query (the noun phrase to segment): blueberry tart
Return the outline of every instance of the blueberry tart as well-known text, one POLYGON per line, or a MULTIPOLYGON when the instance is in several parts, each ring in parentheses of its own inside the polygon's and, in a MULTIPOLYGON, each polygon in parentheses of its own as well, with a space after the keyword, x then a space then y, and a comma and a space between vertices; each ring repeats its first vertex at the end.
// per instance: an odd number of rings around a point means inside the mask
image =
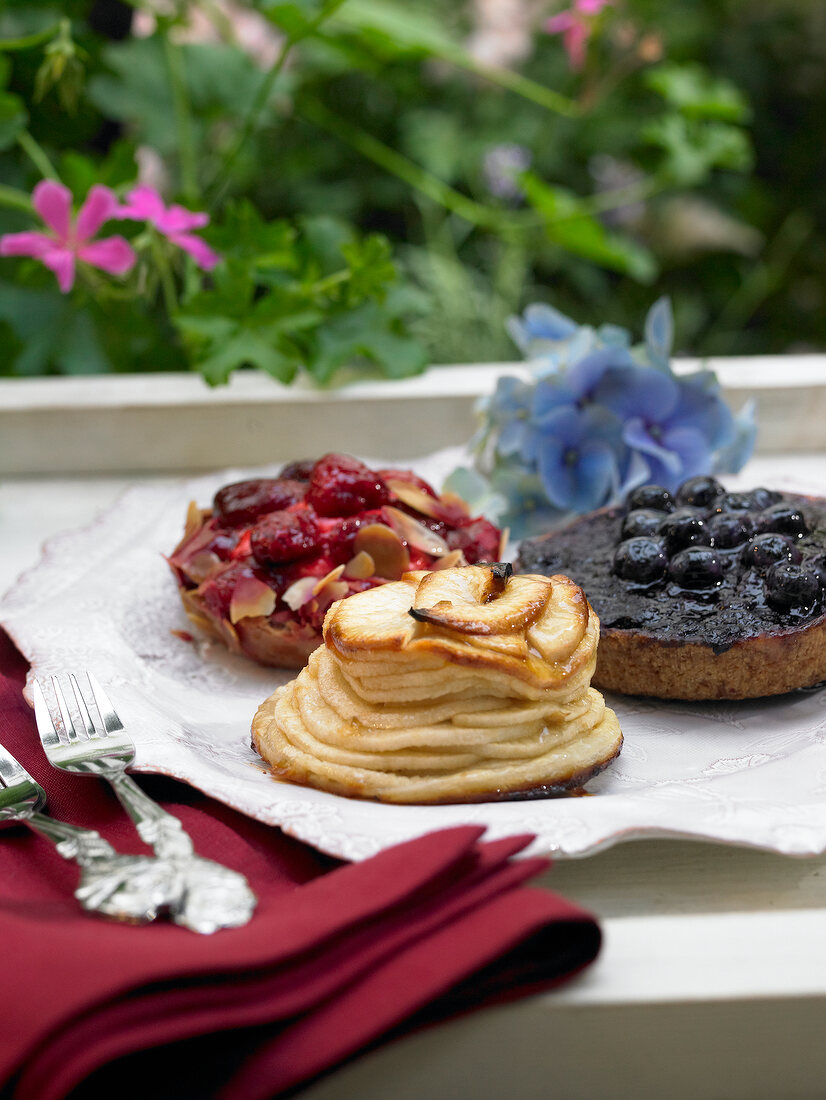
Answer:
POLYGON ((673 495, 660 486, 644 485, 632 491, 622 506, 590 513, 557 532, 522 542, 516 568, 531 574, 567 573, 582 586, 602 624, 594 686, 603 690, 673 699, 745 699, 778 694, 826 681, 826 499, 756 488, 747 492, 729 492, 712 477, 695 477, 683 483, 673 495))

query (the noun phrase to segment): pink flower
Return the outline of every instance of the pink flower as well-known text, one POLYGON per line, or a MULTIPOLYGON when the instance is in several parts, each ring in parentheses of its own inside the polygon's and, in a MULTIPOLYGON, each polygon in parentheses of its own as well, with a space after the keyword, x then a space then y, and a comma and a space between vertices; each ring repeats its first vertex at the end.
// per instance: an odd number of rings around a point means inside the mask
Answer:
POLYGON ((584 64, 587 44, 593 30, 594 17, 605 7, 613 3, 613 0, 574 0, 571 8, 552 17, 547 21, 545 29, 550 34, 562 33, 564 47, 568 55, 571 67, 580 70, 584 64))
POLYGON ((210 222, 207 213, 192 212, 178 205, 165 206, 160 194, 153 188, 147 185, 139 185, 128 193, 126 204, 118 209, 116 217, 149 222, 160 233, 178 247, 192 256, 200 267, 209 272, 220 262, 221 257, 216 253, 199 237, 189 231, 202 228, 210 222))
POLYGON ((39 260, 55 274, 61 291, 66 294, 74 284, 76 259, 115 275, 123 275, 133 267, 136 259, 133 249, 122 236, 114 236, 98 240, 91 240, 103 224, 117 215, 118 204, 115 193, 101 185, 93 185, 74 222, 72 218, 72 198, 69 189, 53 180, 43 180, 34 187, 32 198, 34 209, 52 232, 46 233, 32 231, 8 234, 0 237, 0 256, 29 256, 39 260))

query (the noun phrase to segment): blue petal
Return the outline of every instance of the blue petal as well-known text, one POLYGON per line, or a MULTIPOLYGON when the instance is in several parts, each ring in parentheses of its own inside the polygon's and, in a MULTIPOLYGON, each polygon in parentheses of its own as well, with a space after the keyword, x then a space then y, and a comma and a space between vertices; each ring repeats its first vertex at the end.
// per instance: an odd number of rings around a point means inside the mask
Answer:
POLYGON ((596 442, 584 442, 579 449, 548 447, 540 455, 539 469, 549 501, 560 509, 583 513, 598 507, 610 497, 612 487, 618 481, 616 459, 611 449, 607 444, 596 442))
POLYGON ((713 385, 707 377, 711 372, 701 372, 678 380, 679 394, 678 403, 668 422, 673 426, 691 426, 702 432, 708 440, 713 450, 728 445, 734 437, 734 422, 731 412, 719 394, 719 386, 712 375, 713 385))
POLYGON ((703 433, 691 427, 677 427, 665 431, 662 438, 663 446, 671 452, 679 457, 681 466, 680 475, 681 480, 700 474, 705 474, 710 471, 712 453, 707 439, 703 433))
POLYGON ((662 423, 668 420, 678 403, 680 392, 676 381, 672 376, 649 367, 631 366, 612 369, 607 372, 593 394, 594 400, 606 406, 624 419, 638 417, 650 423, 662 423))
POLYGON ((613 347, 630 349, 631 345, 631 334, 627 329, 613 324, 602 324, 598 330, 598 336, 604 344, 613 347))
POLYGON ((734 437, 731 443, 718 452, 714 457, 713 472, 736 472, 740 470, 751 456, 755 445, 757 427, 755 421, 755 401, 748 401, 734 420, 734 437))
POLYGON ((542 303, 534 303, 525 308, 522 317, 514 316, 507 318, 505 325, 508 334, 527 359, 548 350, 548 345, 571 338, 577 332, 577 324, 549 305, 542 303))
POLYGON ((496 443, 496 450, 503 455, 510 455, 521 452, 528 427, 526 419, 514 419, 502 425, 496 443))
POLYGON ((652 365, 661 369, 668 367, 673 342, 674 328, 670 299, 664 296, 657 300, 648 312, 645 323, 645 338, 647 351, 652 365))
POLYGON ((572 336, 578 328, 576 323, 551 305, 544 303, 532 303, 527 306, 523 312, 523 320, 525 328, 530 337, 551 340, 565 340, 572 336))
POLYGON ((674 478, 678 476, 682 469, 682 463, 680 457, 662 443, 652 437, 645 423, 640 418, 633 418, 626 422, 623 433, 624 440, 631 449, 642 453, 651 466, 654 462, 659 467, 669 472, 667 486, 674 484, 674 478))
POLYGON ((531 408, 531 421, 537 426, 544 429, 546 418, 554 413, 561 407, 575 407, 576 396, 565 383, 558 379, 542 379, 535 387, 531 408))
POLYGON ((565 375, 567 383, 579 399, 591 397, 608 370, 614 368, 633 368, 633 361, 627 349, 614 347, 604 347, 590 352, 569 368, 565 375))

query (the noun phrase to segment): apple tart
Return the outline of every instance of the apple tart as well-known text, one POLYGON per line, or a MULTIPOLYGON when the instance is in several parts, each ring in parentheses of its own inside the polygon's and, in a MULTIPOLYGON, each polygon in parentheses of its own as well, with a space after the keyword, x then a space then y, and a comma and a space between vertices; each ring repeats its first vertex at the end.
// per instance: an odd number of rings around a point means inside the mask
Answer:
POLYGON ((496 564, 407 572, 400 580, 361 592, 333 604, 324 620, 323 643, 310 657, 306 667, 260 706, 252 724, 253 744, 277 778, 352 797, 396 803, 453 803, 554 796, 580 787, 617 757, 623 740, 616 717, 591 685, 600 627, 581 589, 565 576, 512 575, 511 566, 496 564))

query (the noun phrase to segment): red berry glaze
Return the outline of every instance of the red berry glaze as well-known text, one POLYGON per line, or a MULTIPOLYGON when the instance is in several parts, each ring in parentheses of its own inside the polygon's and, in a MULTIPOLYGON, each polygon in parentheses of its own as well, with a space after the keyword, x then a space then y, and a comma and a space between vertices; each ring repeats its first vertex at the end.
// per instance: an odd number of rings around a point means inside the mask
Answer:
POLYGON ((254 523, 259 516, 278 510, 282 510, 302 500, 306 489, 306 484, 299 481, 285 478, 269 479, 262 478, 237 482, 223 487, 215 494, 213 505, 216 514, 228 525, 235 526, 254 523))
POLYGON ((390 499, 390 495, 380 476, 352 456, 332 453, 324 456, 315 464, 312 472, 306 499, 320 516, 349 516, 362 511, 379 507, 390 499))
POLYGON ((251 552, 261 564, 273 564, 293 561, 313 555, 319 546, 319 529, 314 514, 308 509, 297 511, 275 511, 261 518, 252 529, 250 539, 251 552))
POLYGON ((482 517, 466 521, 459 527, 446 533, 445 540, 451 549, 462 549, 468 564, 498 560, 501 535, 499 529, 482 517))

